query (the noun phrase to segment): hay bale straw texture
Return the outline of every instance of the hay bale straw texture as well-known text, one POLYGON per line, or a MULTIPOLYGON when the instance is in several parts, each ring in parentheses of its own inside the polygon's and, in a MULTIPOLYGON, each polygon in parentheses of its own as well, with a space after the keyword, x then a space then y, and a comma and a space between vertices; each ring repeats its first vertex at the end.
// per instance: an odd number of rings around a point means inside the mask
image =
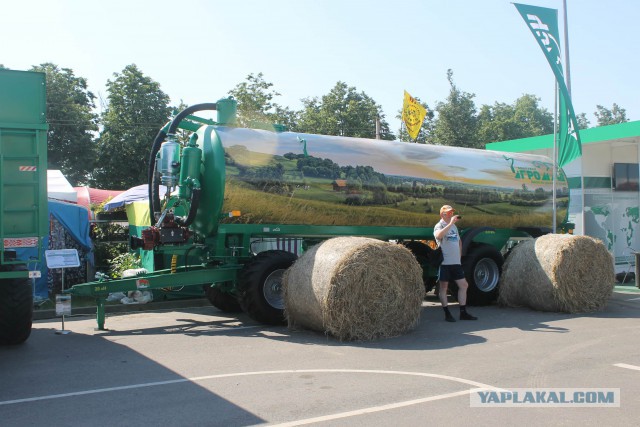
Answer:
POLYGON ((509 255, 504 265, 500 283, 500 292, 498 301, 501 305, 513 307, 523 306, 542 311, 573 313, 591 312, 603 309, 612 292, 615 282, 613 260, 602 241, 586 236, 548 234, 533 240, 518 244, 509 255))
POLYGON ((401 245, 364 237, 338 237, 319 243, 306 252, 284 274, 284 287, 285 312, 290 327, 302 327, 330 334, 341 340, 361 340, 365 341, 396 336, 414 328, 419 321, 424 291, 421 268, 412 253, 401 245))

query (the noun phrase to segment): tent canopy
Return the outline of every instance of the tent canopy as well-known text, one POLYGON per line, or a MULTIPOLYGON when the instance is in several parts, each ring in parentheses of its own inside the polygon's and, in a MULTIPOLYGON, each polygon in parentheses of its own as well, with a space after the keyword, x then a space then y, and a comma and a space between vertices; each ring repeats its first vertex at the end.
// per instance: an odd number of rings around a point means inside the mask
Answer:
POLYGON ((102 204, 108 199, 115 197, 125 191, 123 190, 107 190, 92 188, 86 186, 74 187, 74 189, 77 193, 77 204, 88 208, 90 219, 95 219, 92 211, 91 210, 91 204, 102 204))
POLYGON ((47 170, 47 192, 48 198, 64 201, 75 203, 77 203, 77 193, 60 170, 47 170))
MULTIPOLYGON (((93 264, 92 242, 90 236, 90 231, 88 215, 86 208, 74 204, 48 199, 48 207, 49 215, 55 218, 62 226, 68 235, 77 243, 81 250, 85 252, 87 261, 93 264)), ((36 279, 34 285, 34 296, 40 299, 44 299, 48 298, 48 269, 43 254, 40 254, 43 261, 34 267, 41 272, 41 277, 36 279)), ((18 255, 23 258, 33 257, 33 259, 38 259, 38 247, 29 247, 27 248, 17 248, 18 255)), ((51 249, 50 244, 51 237, 47 235, 43 241, 43 250, 51 249)), ((57 244, 64 244, 64 236, 55 236, 59 239, 63 239, 57 244)))
MULTIPOLYGON (((114 198, 104 205, 104 210, 107 211, 130 204, 137 201, 148 201, 148 184, 143 184, 131 188, 116 196, 114 198)), ((166 186, 160 185, 159 188, 159 196, 162 198, 166 192, 166 186)))

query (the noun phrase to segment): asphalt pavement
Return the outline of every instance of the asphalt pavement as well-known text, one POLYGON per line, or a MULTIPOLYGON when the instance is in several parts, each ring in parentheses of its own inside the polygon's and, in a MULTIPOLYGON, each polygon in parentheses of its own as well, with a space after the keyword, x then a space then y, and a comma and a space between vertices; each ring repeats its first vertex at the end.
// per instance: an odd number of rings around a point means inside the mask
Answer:
POLYGON ((640 418, 640 294, 635 287, 617 288, 604 311, 579 316, 491 306, 472 308, 479 321, 446 323, 435 296, 424 300, 420 326, 403 336, 372 342, 341 342, 318 332, 257 324, 243 314, 227 315, 208 305, 107 313, 106 331, 95 331, 95 319, 89 314, 66 318, 67 335, 60 334, 61 318, 35 320, 32 335, 24 345, 0 348, 0 418, 2 426, 49 425, 81 426, 90 425, 234 426, 257 425, 352 425, 356 426, 421 425, 533 425, 634 426, 640 418), (619 390, 618 407, 472 407, 470 398, 478 390, 509 390, 517 388, 544 390, 555 388, 619 390))

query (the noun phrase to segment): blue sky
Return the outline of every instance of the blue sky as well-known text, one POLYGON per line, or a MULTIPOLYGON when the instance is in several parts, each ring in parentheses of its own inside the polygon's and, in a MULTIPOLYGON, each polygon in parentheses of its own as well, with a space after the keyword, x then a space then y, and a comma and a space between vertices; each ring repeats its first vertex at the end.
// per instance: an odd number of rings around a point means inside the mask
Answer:
MULTIPOLYGON (((106 101, 105 82, 131 62, 160 84, 176 105, 181 100, 189 104, 217 101, 250 73, 263 73, 266 81, 274 83, 274 89, 282 94, 275 102, 299 110, 301 98, 323 96, 340 80, 363 91, 380 104, 394 132, 401 124, 395 117, 402 105, 403 89, 433 106, 448 95, 447 69, 453 69, 455 83, 463 91, 474 93, 477 107, 496 102, 512 103, 525 92, 541 97, 541 105, 553 113, 554 82, 550 67, 512 2, 501 0, 368 0, 213 0, 151 1, 23 0, 3 3, 0 30, 0 63, 11 69, 24 69, 48 61, 73 70, 77 76, 87 77, 90 90, 106 101)), ((613 102, 626 109, 629 120, 640 120, 640 94, 638 88, 640 33, 637 28, 640 5, 636 0, 567 0, 572 96, 576 113, 585 113, 594 126, 597 103, 611 109, 613 102)), ((524 0, 520 3, 559 9, 562 33, 562 0, 524 0)))

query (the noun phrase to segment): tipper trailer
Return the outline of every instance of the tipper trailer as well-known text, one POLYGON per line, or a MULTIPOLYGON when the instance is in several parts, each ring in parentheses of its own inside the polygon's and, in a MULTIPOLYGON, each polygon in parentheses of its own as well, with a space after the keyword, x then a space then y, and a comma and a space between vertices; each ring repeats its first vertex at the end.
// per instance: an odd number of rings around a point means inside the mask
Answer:
POLYGON ((39 276, 37 264, 43 260, 42 240, 48 233, 47 183, 47 139, 45 74, 41 73, 0 69, 0 344, 18 344, 24 342, 30 335, 32 323, 33 303, 32 279, 39 276))

